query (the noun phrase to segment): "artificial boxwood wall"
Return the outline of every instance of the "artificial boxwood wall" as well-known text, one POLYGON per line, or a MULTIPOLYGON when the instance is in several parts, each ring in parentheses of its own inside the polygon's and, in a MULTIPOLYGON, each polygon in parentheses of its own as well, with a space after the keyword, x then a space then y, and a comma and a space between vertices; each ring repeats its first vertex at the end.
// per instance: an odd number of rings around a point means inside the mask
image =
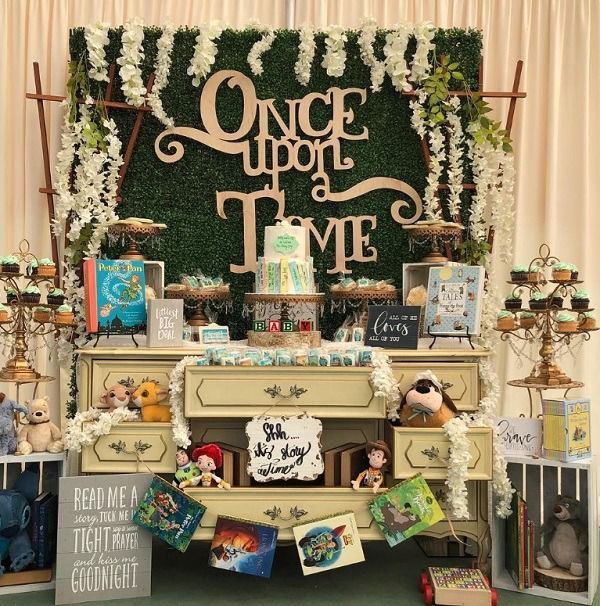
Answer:
MULTIPOLYGON (((243 263, 242 211, 240 202, 227 202, 227 221, 218 217, 216 211, 216 191, 254 192, 270 182, 270 176, 247 177, 242 171, 242 157, 224 154, 187 139, 177 138, 185 145, 185 155, 175 164, 164 164, 155 155, 154 141, 164 128, 150 113, 145 118, 123 187, 119 215, 147 217, 168 225, 158 248, 152 251, 152 257, 166 261, 166 282, 178 281, 180 274, 201 270, 210 275, 221 275, 230 282, 234 296, 235 313, 228 319, 234 336, 240 338, 247 327, 240 313, 243 293, 252 289, 253 274, 233 274, 228 271, 229 263, 243 263)), ((342 141, 342 153, 355 161, 354 169, 343 171, 328 170, 332 191, 342 191, 371 176, 386 176, 398 178, 411 184, 422 196, 426 181, 426 171, 418 137, 410 125, 409 98, 397 94, 387 76, 381 92, 371 93, 369 68, 361 61, 356 32, 348 32, 346 69, 341 78, 330 78, 320 64, 324 49, 324 34, 316 35, 317 49, 308 86, 302 86, 295 80, 294 67, 297 58, 299 38, 297 31, 280 30, 272 47, 263 57, 264 72, 262 76, 253 76, 247 62, 248 52, 261 35, 257 30, 225 30, 218 41, 218 52, 212 73, 224 69, 240 71, 252 79, 259 99, 274 98, 276 106, 283 116, 287 115, 285 100, 300 98, 313 91, 323 92, 334 85, 343 88, 357 87, 368 89, 367 102, 360 107, 354 102, 355 120, 347 131, 360 132, 365 125, 369 131, 369 141, 342 141)), ((378 263, 349 263, 355 277, 392 278, 400 286, 402 262, 413 261, 405 233, 390 217, 390 205, 400 196, 392 190, 379 190, 344 203, 316 203, 311 196, 311 172, 288 171, 280 174, 280 189, 285 190, 286 214, 315 218, 315 224, 323 234, 329 216, 377 215, 377 229, 371 233, 370 245, 378 249, 378 263)), ((174 117, 176 125, 200 128, 199 99, 202 87, 195 88, 187 71, 198 31, 194 29, 183 29, 176 32, 168 86, 161 92, 166 113, 174 117)), ((471 89, 476 89, 481 48, 481 33, 475 30, 438 30, 434 41, 438 54, 447 53, 457 62, 471 89)), ((239 124, 242 103, 240 92, 222 86, 219 91, 218 116, 223 129, 235 130, 239 124)), ((334 244, 333 236, 326 251, 322 254, 313 240, 311 247, 321 286, 332 283, 337 277, 326 273, 327 268, 333 267, 334 244)), ((146 82, 154 64, 160 29, 148 27, 145 31, 143 73, 146 82)), ((273 223, 275 201, 257 201, 257 245, 260 254, 265 226, 273 223)), ((111 115, 117 123, 125 146, 135 117, 135 111, 112 110, 111 115)), ((72 30, 70 41, 71 58, 85 57, 86 49, 83 29, 72 30)), ((122 28, 110 30, 107 59, 111 64, 119 56, 122 28)), ((310 117, 317 129, 329 119, 329 106, 314 104, 310 117)), ((326 336, 340 320, 339 316, 332 317, 327 306, 323 327, 326 336)), ((375 53, 382 59, 386 31, 378 32, 375 53)), ((91 81, 93 95, 103 94, 105 84, 91 81)), ((123 100, 118 76, 113 91, 113 100, 123 100)), ((407 60, 414 54, 414 40, 407 50, 407 60)), ((274 123, 270 132, 278 133, 274 123)), ((250 137, 257 132, 256 123, 250 137)))

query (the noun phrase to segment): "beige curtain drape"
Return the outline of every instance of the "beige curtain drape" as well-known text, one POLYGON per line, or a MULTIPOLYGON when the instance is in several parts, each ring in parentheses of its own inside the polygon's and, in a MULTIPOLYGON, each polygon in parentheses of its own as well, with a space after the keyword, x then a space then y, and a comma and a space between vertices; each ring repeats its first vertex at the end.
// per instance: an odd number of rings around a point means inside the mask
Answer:
MULTIPOLYGON (((595 235, 600 215, 596 201, 600 187, 600 170, 594 168, 594 147, 600 139, 600 123, 594 103, 600 96, 600 2, 594 0, 248 0, 0 0, 0 219, 2 227, 1 251, 12 251, 20 238, 27 235, 40 255, 50 254, 45 198, 36 190, 44 182, 35 102, 25 100, 25 92, 33 90, 32 61, 40 61, 44 90, 59 95, 64 89, 68 28, 101 19, 116 25, 133 16, 141 16, 148 24, 161 24, 168 16, 174 23, 192 25, 216 17, 236 26, 244 26, 251 17, 278 27, 310 23, 321 27, 331 23, 357 28, 363 16, 374 16, 383 27, 400 21, 417 22, 429 20, 439 27, 477 27, 484 32, 484 83, 487 90, 510 90, 517 59, 525 60, 521 89, 528 92, 527 100, 518 102, 513 131, 517 165, 515 260, 525 262, 535 255, 540 242, 547 242, 555 254, 578 265, 594 304, 600 307, 600 282, 595 235)), ((586 382, 583 393, 593 396, 600 388, 600 376, 593 361, 600 359, 600 336, 575 351, 567 351, 561 362, 573 376, 586 382)), ((498 350, 502 381, 527 375, 531 363, 525 358, 520 368, 515 354, 504 345, 498 350)), ((504 391, 503 408, 506 413, 518 413, 525 400, 522 391, 510 387, 504 391)), ((59 138, 60 110, 48 104, 52 156, 56 153, 59 138)), ((494 103, 499 116, 506 117, 507 101, 494 103)), ((597 427, 600 413, 594 412, 597 427)))

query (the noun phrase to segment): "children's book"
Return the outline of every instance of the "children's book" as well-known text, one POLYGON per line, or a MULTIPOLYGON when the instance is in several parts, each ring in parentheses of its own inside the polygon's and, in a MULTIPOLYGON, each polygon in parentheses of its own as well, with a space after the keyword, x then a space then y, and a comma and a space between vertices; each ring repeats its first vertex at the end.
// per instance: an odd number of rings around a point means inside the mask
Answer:
POLYGON ((525 571, 527 555, 526 550, 527 536, 527 513, 526 504, 518 492, 514 492, 512 500, 512 514, 507 518, 506 525, 506 536, 505 541, 506 549, 505 562, 506 568, 515 583, 519 589, 524 589, 526 573, 525 571))
POLYGON ((210 549, 209 560, 210 566, 240 573, 269 578, 271 573, 275 553, 278 530, 276 526, 253 522, 226 516, 219 516, 215 527, 215 531, 210 549))
POLYGON ((421 474, 418 474, 394 486, 384 493, 376 497, 370 505, 371 512, 389 545, 393 547, 424 530, 445 518, 440 506, 421 474))
POLYGON ((136 260, 122 260, 88 259, 83 263, 84 283, 84 292, 87 328, 88 332, 97 332, 101 330, 109 330, 113 333, 143 331, 146 325, 144 262, 136 260))
POLYGON ((467 334, 476 335, 480 333, 480 328, 483 298, 483 292, 485 277, 485 269, 479 266, 455 265, 447 266, 430 267, 425 320, 425 333, 429 332, 434 335, 463 336, 467 334))
POLYGON ((361 562, 365 560, 354 514, 350 512, 315 521, 294 526, 293 531, 304 576, 361 562))
POLYGON ((148 489, 133 516, 133 521, 179 551, 185 552, 197 527, 200 523, 206 509, 202 504, 158 476, 154 476, 148 489))

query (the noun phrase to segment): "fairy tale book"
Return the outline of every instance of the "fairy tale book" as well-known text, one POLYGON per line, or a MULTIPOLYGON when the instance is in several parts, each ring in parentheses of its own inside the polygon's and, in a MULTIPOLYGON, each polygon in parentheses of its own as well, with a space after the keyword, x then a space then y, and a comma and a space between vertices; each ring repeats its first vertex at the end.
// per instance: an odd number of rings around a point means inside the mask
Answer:
POLYGON ((83 267, 84 281, 84 295, 87 331, 91 333, 102 331, 118 334, 123 333, 141 332, 145 329, 146 319, 144 264, 141 260, 129 260, 89 259, 84 261, 83 267))

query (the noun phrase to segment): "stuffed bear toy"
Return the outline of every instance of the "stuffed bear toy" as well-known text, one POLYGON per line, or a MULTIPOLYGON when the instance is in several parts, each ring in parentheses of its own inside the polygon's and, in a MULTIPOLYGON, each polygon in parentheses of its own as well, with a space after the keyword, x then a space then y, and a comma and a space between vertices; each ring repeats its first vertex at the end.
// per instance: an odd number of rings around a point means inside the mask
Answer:
POLYGON ((35 556, 27 529, 31 519, 31 505, 37 496, 38 474, 27 468, 18 478, 12 490, 0 490, 0 576, 4 574, 6 570, 2 563, 10 558, 10 571, 19 572, 31 564, 35 556))
POLYGON ((18 437, 18 448, 21 453, 25 455, 35 452, 48 452, 55 453, 62 452, 64 448, 61 431, 50 419, 49 413, 48 396, 26 402, 29 409, 27 416, 28 424, 23 426, 19 432, 18 437))
POLYGON ((15 453, 17 446, 17 435, 15 425, 15 420, 14 416, 15 412, 20 412, 24 414, 28 414, 28 409, 24 406, 11 399, 6 398, 5 394, 0 392, 0 456, 15 453))
POLYGON ((135 405, 141 408, 142 422, 170 422, 171 418, 171 411, 168 402, 162 404, 168 397, 168 389, 160 386, 157 380, 149 380, 146 378, 133 394, 132 400, 135 405))
POLYGON ((581 520, 581 506, 579 501, 571 497, 559 495, 551 516, 541 528, 541 533, 543 549, 536 554, 536 560, 539 567, 548 570, 557 565, 562 568, 567 570, 574 576, 583 576, 587 570, 587 565, 585 554, 587 547, 587 537, 586 526, 581 520))
POLYGON ((444 390, 441 382, 430 370, 416 374, 413 384, 401 400, 399 411, 400 422, 403 426, 416 427, 441 427, 456 415, 458 411, 452 400, 444 390))

